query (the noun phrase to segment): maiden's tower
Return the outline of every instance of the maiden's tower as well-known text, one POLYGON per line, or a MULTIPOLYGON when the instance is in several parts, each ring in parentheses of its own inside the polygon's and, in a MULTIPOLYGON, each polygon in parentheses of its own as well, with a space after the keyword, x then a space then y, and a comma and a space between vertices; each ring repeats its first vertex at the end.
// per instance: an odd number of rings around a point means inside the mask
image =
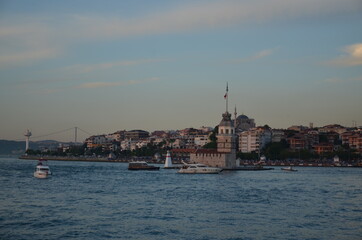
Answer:
POLYGON ((224 97, 226 101, 226 112, 222 114, 222 120, 218 126, 217 141, 217 149, 198 149, 193 153, 190 154, 190 162, 202 163, 209 166, 222 168, 226 169, 230 169, 237 168, 239 164, 237 163, 236 156, 236 150, 237 136, 235 133, 234 123, 231 119, 231 115, 228 111, 228 85, 226 88, 226 93, 224 97))

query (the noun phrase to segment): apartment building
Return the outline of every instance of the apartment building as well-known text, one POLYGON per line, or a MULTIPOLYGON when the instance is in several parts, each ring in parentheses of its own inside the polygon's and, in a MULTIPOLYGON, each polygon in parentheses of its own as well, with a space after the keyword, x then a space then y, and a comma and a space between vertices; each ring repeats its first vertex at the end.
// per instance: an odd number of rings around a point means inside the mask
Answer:
POLYGON ((270 129, 262 127, 257 127, 259 128, 255 128, 239 133, 239 151, 243 152, 244 153, 257 152, 261 149, 268 143, 272 141, 272 133, 270 129))
POLYGON ((125 138, 129 139, 133 139, 134 140, 147 138, 149 137, 149 133, 147 131, 141 130, 130 130, 132 131, 127 131, 125 134, 125 138))
POLYGON ((355 149, 356 150, 360 153, 362 153, 362 133, 358 132, 346 132, 341 135, 342 140, 342 144, 344 145, 348 145, 351 149, 355 149))

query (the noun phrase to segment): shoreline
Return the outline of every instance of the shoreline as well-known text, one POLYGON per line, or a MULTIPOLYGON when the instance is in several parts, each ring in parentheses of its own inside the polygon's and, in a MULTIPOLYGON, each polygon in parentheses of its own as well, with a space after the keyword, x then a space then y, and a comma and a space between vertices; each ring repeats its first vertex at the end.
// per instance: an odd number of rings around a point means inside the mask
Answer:
MULTIPOLYGON (((45 156, 26 156, 22 155, 17 157, 18 159, 27 160, 37 160, 41 159, 55 161, 66 161, 89 162, 101 162, 128 163, 134 161, 145 161, 151 163, 160 164, 164 164, 164 162, 160 162, 148 159, 141 158, 137 159, 128 158, 126 159, 109 159, 105 157, 103 158, 76 157, 67 157, 45 156)), ((362 164, 344 164, 322 163, 298 163, 300 164, 292 163, 285 163, 281 162, 277 163, 267 162, 260 166, 279 167, 290 167, 288 166, 297 167, 345 167, 362 168, 362 164)), ((248 167, 253 166, 257 166, 247 161, 240 161, 240 168, 248 167)), ((174 160, 173 164, 180 164, 182 163, 174 160)))
MULTIPOLYGON (((142 158, 138 158, 132 159, 133 158, 117 159, 109 159, 105 157, 96 157, 92 158, 86 157, 66 157, 46 156, 27 156, 21 155, 23 156, 17 156, 18 159, 27 160, 37 160, 42 159, 50 161, 67 161, 88 162, 111 162, 128 163, 134 161, 144 161, 152 163, 161 164, 165 164, 162 162, 160 162, 152 160, 142 158)), ((174 164, 178 164, 178 162, 174 162, 174 164)))
POLYGON ((18 159, 27 160, 37 160, 42 159, 50 161, 73 161, 92 162, 129 162, 133 160, 131 159, 117 159, 99 158, 94 158, 76 157, 64 157, 46 156, 40 156, 42 157, 36 156, 18 156, 18 159))

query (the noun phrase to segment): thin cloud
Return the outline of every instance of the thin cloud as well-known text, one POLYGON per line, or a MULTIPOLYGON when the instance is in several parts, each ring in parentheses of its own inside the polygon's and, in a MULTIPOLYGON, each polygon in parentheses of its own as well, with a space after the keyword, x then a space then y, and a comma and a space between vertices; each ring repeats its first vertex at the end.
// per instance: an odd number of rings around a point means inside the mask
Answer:
POLYGON ((142 80, 132 80, 128 81, 110 82, 94 82, 86 83, 76 86, 75 88, 85 89, 100 88, 109 87, 124 86, 140 84, 151 82, 158 81, 161 79, 156 77, 154 78, 153 78, 142 80))
POLYGON ((65 67, 64 70, 68 72, 75 73, 87 73, 99 70, 105 70, 110 69, 116 67, 139 65, 149 63, 153 63, 165 61, 169 61, 165 59, 142 59, 140 60, 131 60, 121 61, 109 62, 94 64, 79 64, 71 66, 65 67))
POLYGON ((253 55, 245 58, 237 59, 232 60, 231 63, 242 63, 251 62, 264 58, 273 54, 276 50, 274 49, 268 49, 260 51, 253 55))
POLYGON ((338 66, 345 67, 362 65, 362 43, 358 43, 356 44, 350 45, 343 48, 342 51, 346 53, 345 54, 335 59, 326 62, 327 65, 338 66))
POLYGON ((58 55, 59 55, 59 51, 56 49, 38 49, 36 50, 28 51, 10 54, 11 55, 4 55, 0 56, 0 65, 4 66, 15 65, 20 64, 18 63, 30 62, 36 60, 40 60, 45 59, 52 58, 58 55))
POLYGON ((54 34, 58 37, 70 39, 95 39, 114 38, 142 35, 159 34, 174 32, 182 32, 192 30, 208 28, 216 28, 234 24, 270 22, 272 20, 281 20, 315 16, 319 17, 324 15, 344 13, 357 12, 362 8, 360 0, 346 0, 342 1, 338 0, 291 0, 287 1, 283 0, 272 0, 244 1, 227 0, 223 1, 207 1, 203 3, 196 3, 185 5, 178 4, 177 6, 158 12, 148 14, 132 18, 122 18, 118 16, 86 15, 66 15, 48 17, 51 22, 55 22, 56 29, 50 24, 47 25, 38 23, 45 21, 39 17, 35 19, 33 25, 30 19, 24 19, 28 22, 28 26, 23 27, 23 22, 14 26, 6 26, 0 27, 0 36, 24 36, 25 34, 32 35, 40 33, 54 34))
POLYGON ((352 78, 343 79, 339 78, 330 78, 320 81, 321 83, 332 84, 341 84, 355 82, 362 82, 362 76, 358 77, 352 78))
POLYGON ((199 29, 212 28, 217 28, 233 24, 256 23, 268 22, 274 20, 283 20, 304 17, 320 16, 337 13, 358 11, 361 7, 360 0, 346 0, 342 1, 338 0, 291 0, 287 1, 283 0, 261 0, 259 1, 218 1, 208 2, 204 4, 194 4, 182 6, 162 12, 147 15, 133 19, 123 19, 114 16, 110 17, 90 16, 78 15, 73 17, 73 23, 77 30, 74 34, 94 38, 114 38, 143 35, 171 33, 176 33, 199 29))
MULTIPOLYGON (((179 4, 172 8, 165 10, 131 18, 122 18, 118 16, 88 15, 63 15, 31 17, 15 16, 7 22, 0 23, 0 35, 2 42, 0 46, 0 55, 1 63, 16 64, 28 63, 31 59, 43 60, 56 57, 61 51, 65 51, 71 45, 87 42, 138 36, 188 32, 207 29, 215 29, 238 24, 268 23, 275 21, 282 21, 307 17, 321 17, 334 14, 349 14, 360 11, 362 5, 360 0, 287 0, 252 0, 244 1, 226 0, 224 1, 210 1, 185 5, 179 4), (44 54, 48 49, 54 49, 52 54, 44 54), (56 50, 58 54, 54 54, 56 50)), ((109 66, 93 66, 103 68, 109 66)))
POLYGON ((20 64, 27 64, 32 63, 35 61, 54 58, 62 54, 62 44, 58 44, 54 41, 53 36, 56 36, 56 31, 50 26, 46 24, 40 23, 37 20, 25 18, 21 20, 21 16, 20 18, 13 21, 15 22, 2 22, 0 25, 0 36, 1 40, 0 49, 0 63, 1 67, 16 66, 20 64))

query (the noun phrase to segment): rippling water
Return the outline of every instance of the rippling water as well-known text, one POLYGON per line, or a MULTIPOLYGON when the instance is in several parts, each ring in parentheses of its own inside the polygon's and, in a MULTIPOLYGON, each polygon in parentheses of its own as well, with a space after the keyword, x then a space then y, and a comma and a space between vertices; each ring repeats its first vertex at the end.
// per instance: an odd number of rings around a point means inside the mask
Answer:
POLYGON ((0 159, 0 239, 206 239, 347 239, 362 239, 362 169, 350 168, 298 168, 299 172, 284 172, 277 168, 271 171, 245 172, 223 172, 217 175, 189 175, 177 174, 176 170, 144 171, 127 171, 127 164, 119 163, 62 162, 48 161, 54 175, 48 179, 37 179, 32 176, 37 161, 10 159, 0 159))

